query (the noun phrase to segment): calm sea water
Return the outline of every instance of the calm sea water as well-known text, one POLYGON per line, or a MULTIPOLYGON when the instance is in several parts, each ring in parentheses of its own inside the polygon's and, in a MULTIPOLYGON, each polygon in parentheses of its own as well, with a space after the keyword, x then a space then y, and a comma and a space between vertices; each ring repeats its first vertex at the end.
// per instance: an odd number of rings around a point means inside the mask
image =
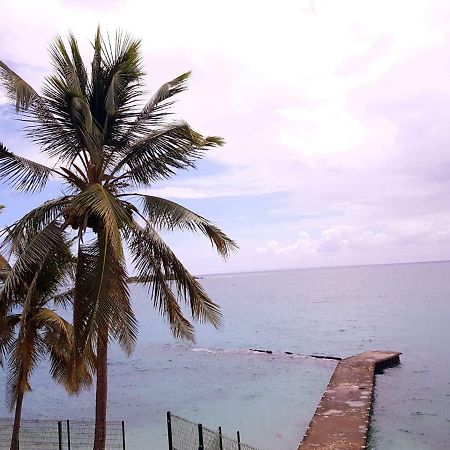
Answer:
MULTIPOLYGON (((333 362, 286 355, 283 351, 345 356, 373 349, 402 351, 401 365, 378 376, 370 442, 372 450, 448 450, 450 446, 450 263, 425 263, 417 264, 319 269, 209 276, 201 280, 210 295, 223 307, 224 327, 220 332, 203 325, 199 326, 196 345, 178 344, 171 338, 166 325, 152 310, 142 287, 132 286, 133 299, 141 326, 138 346, 131 358, 125 358, 116 347, 111 350, 109 419, 126 420, 129 449, 166 449, 165 412, 169 410, 211 428, 221 425, 226 433, 232 434, 239 429, 243 440, 261 449, 272 450, 296 449, 335 366, 333 362), (272 349, 273 355, 251 353, 250 348, 272 349)), ((31 381, 34 389, 25 399, 24 416, 35 418, 91 418, 93 414, 93 390, 71 399, 49 379, 42 366, 31 381)), ((0 416, 8 415, 6 409, 0 409, 0 416)))

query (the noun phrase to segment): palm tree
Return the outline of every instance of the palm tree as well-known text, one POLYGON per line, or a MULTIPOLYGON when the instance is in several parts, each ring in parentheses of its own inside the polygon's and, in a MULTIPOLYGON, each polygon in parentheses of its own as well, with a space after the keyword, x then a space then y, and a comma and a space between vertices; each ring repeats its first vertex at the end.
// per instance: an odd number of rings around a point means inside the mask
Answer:
MULTIPOLYGON (((10 268, 10 267, 7 261, 3 256, 4 255, 0 254, 0 283, 3 283, 4 278, 5 279, 10 268)), ((0 214, 4 208, 4 205, 0 205, 0 214)))
POLYGON ((32 192, 43 189, 49 177, 59 177, 67 188, 63 195, 36 208, 15 223, 10 230, 12 239, 29 232, 36 233, 36 239, 51 239, 55 230, 76 230, 78 244, 73 309, 74 343, 72 362, 74 367, 81 361, 92 342, 97 354, 96 377, 96 418, 94 450, 103 450, 105 446, 107 391, 107 363, 108 341, 116 339, 128 355, 132 351, 137 335, 137 322, 131 308, 124 249, 126 245, 131 255, 131 263, 139 279, 146 280, 148 295, 153 304, 168 321, 174 336, 194 340, 193 326, 184 313, 181 302, 185 302, 193 319, 220 327, 220 310, 159 235, 160 231, 179 229, 204 233, 224 259, 237 247, 236 243, 205 218, 174 202, 161 198, 136 192, 162 179, 170 178, 179 170, 192 168, 207 150, 223 145, 220 137, 205 137, 195 131, 184 121, 172 120, 170 110, 175 95, 185 90, 190 73, 185 73, 160 87, 147 103, 142 103, 143 75, 139 41, 117 32, 114 42, 104 40, 98 28, 93 44, 93 56, 90 72, 83 64, 75 36, 69 35, 67 48, 61 38, 57 38, 50 51, 55 73, 46 79, 41 96, 6 64, 0 61, 0 78, 7 94, 26 122, 26 135, 49 156, 56 158, 55 167, 51 168, 18 156, 4 146, 0 146, 0 176, 19 191, 32 192))
MULTIPOLYGON (((67 290, 66 286, 74 272, 74 259, 70 252, 69 244, 59 232, 32 264, 27 263, 29 255, 37 250, 35 239, 31 236, 23 242, 15 242, 16 263, 11 270, 0 293, 1 312, 0 317, 0 366, 6 359, 8 368, 7 402, 11 410, 15 413, 10 450, 19 450, 19 435, 24 394, 31 389, 29 382, 30 377, 39 362, 49 356, 51 377, 63 384, 70 393, 75 393, 81 386, 90 384, 91 376, 88 365, 80 365, 76 375, 69 376, 68 368, 72 351, 73 337, 73 327, 50 306, 64 306, 71 298, 71 289, 67 290)), ((93 357, 89 361, 92 366, 93 357)))

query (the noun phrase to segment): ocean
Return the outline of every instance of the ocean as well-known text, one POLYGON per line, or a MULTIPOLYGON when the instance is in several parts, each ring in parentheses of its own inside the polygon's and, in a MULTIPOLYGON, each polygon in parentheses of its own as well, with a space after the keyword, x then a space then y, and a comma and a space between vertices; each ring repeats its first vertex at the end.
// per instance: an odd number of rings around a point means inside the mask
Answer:
MULTIPOLYGON (((128 449, 162 450, 167 448, 165 413, 169 411, 212 429, 222 426, 224 433, 233 436, 239 429, 242 440, 261 450, 296 450, 335 366, 335 362, 308 358, 301 355, 317 354, 343 357, 373 349, 402 351, 401 365, 388 369, 377 378, 369 447, 374 450, 447 450, 450 446, 450 262, 409 264, 312 269, 205 276, 200 280, 210 295, 222 308, 224 324, 220 332, 203 324, 197 325, 197 340, 195 344, 176 342, 170 335, 167 325, 153 309, 144 287, 131 285, 133 302, 140 325, 139 341, 132 356, 127 359, 115 345, 111 349, 109 367, 109 420, 126 420, 128 449), (254 348, 272 350, 272 354, 250 352, 254 348)), ((72 398, 50 380, 46 366, 41 365, 32 380, 33 391, 24 398, 24 417, 47 419, 88 419, 93 417, 94 389, 72 398)), ((0 408, 0 417, 10 416, 6 408, 0 408)))

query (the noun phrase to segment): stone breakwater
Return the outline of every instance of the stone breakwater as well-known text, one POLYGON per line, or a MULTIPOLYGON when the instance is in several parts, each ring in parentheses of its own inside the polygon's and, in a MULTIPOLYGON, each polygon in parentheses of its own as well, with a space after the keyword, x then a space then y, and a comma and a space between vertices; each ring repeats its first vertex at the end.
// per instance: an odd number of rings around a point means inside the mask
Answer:
POLYGON ((303 438, 297 450, 349 450, 366 448, 373 396, 373 391, 375 380, 375 373, 385 368, 399 363, 401 353, 386 351, 371 351, 340 360, 334 372, 303 438))

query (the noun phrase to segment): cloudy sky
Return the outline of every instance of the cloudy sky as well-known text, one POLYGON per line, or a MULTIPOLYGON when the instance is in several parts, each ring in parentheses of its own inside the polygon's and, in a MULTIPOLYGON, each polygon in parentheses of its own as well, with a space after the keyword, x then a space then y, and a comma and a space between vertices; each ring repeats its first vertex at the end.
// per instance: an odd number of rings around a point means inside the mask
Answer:
MULTIPOLYGON (((0 0, 0 57, 38 89, 51 70, 47 53, 49 43, 56 35, 74 31, 88 60, 91 55, 91 42, 98 24, 113 34, 118 27, 142 39, 149 95, 164 82, 186 71, 194 71, 189 90, 180 97, 175 112, 202 133, 223 135, 228 145, 207 155, 195 171, 183 173, 171 180, 154 186, 152 192, 182 203, 214 221, 240 243, 241 251, 223 264, 203 238, 185 235, 166 236, 182 259, 196 273, 208 273, 338 265, 384 263, 450 259, 450 27, 450 2, 429 0, 383 0, 207 1, 22 1, 0 0)), ((0 139, 12 150, 24 156, 41 159, 37 149, 24 140, 9 104, 0 96, 0 139)), ((0 222, 8 223, 39 202, 58 194, 61 187, 52 183, 44 193, 31 197, 19 196, 0 185, 0 202, 8 207, 0 222)))

